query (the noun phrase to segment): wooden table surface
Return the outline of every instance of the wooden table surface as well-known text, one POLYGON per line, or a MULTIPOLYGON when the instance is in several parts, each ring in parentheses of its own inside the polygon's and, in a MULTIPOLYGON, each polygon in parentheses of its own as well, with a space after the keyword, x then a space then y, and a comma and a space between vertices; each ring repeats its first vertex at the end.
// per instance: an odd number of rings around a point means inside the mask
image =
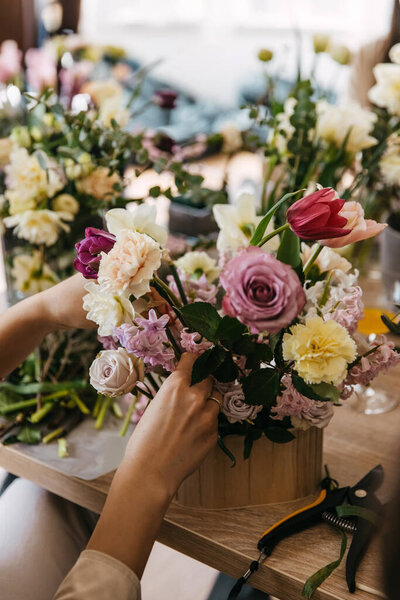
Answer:
MULTIPOLYGON (((159 541, 234 577, 241 575, 257 555, 256 544, 263 531, 294 508, 303 506, 307 501, 303 499, 295 502, 238 509, 218 510, 188 509, 172 503, 158 537, 159 541)), ((353 485, 379 462, 385 467, 386 479, 378 495, 383 500, 387 499, 391 481, 398 473, 400 418, 400 407, 386 414, 375 416, 360 414, 347 407, 336 408, 334 419, 325 432, 324 461, 329 465, 331 473, 342 485, 353 485)), ((252 579, 254 586, 283 600, 300 600, 302 588, 306 579, 319 568, 336 559, 340 548, 340 534, 325 523, 321 523, 280 543, 252 579)), ((0 465, 9 471, 30 480, 59 495, 97 512, 101 512, 112 478, 112 473, 90 482, 60 474, 44 464, 28 458, 20 451, 0 445, 0 465)), ((314 595, 315 600, 372 600, 379 596, 358 589, 354 595, 348 593, 345 582, 343 564, 321 587, 314 595)), ((380 547, 377 539, 370 548, 358 570, 357 581, 374 589, 381 589, 379 570, 380 547)), ((400 367, 376 379, 376 387, 384 388, 391 394, 400 394, 400 367)), ((368 283, 368 295, 376 301, 378 291, 373 283, 368 283)))

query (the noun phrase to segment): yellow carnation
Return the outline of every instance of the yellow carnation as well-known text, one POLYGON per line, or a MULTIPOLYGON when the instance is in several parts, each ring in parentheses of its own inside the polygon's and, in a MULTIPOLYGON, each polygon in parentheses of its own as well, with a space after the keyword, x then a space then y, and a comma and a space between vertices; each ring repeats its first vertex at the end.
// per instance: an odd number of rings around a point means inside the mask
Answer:
POLYGON ((307 383, 314 384, 325 382, 337 385, 345 379, 347 372, 347 365, 355 359, 357 354, 356 345, 345 328, 333 320, 325 321, 320 317, 314 317, 307 320, 305 324, 298 324, 292 327, 290 332, 283 335, 283 356, 285 360, 294 361, 297 372, 307 383))

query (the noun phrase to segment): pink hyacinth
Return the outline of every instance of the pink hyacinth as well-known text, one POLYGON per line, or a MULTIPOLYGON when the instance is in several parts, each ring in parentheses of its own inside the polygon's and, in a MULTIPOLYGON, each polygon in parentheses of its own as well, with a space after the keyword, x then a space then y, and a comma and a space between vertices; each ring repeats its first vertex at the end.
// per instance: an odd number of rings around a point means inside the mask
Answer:
POLYGON ((363 356, 358 363, 351 368, 344 383, 348 386, 359 384, 363 385, 367 385, 383 371, 385 371, 394 366, 400 361, 400 354, 394 348, 394 343, 387 340, 384 334, 376 337, 374 341, 369 345, 369 350, 376 348, 376 350, 367 356, 363 356))
MULTIPOLYGON (((205 302, 215 305, 218 292, 218 287, 207 280, 205 274, 202 274, 200 278, 196 280, 180 269, 178 269, 179 276, 181 280, 185 293, 189 302, 194 302, 198 301, 205 302)), ((167 278, 169 287, 178 298, 180 297, 179 291, 173 278, 170 274, 167 278)))
POLYGON ((181 331, 180 338, 180 343, 182 348, 187 352, 193 353, 197 355, 201 355, 213 345, 212 343, 204 339, 202 341, 201 335, 197 332, 190 333, 186 327, 181 331))
POLYGON ((115 328, 115 334, 118 338, 121 344, 128 352, 133 354, 137 357, 143 359, 146 364, 154 367, 160 366, 171 373, 175 368, 175 355, 173 350, 170 345, 166 331, 166 327, 169 321, 169 315, 164 315, 158 318, 154 309, 150 309, 148 318, 136 318, 137 325, 123 324, 119 327, 115 328))
POLYGON ((111 336, 98 336, 98 340, 102 345, 105 350, 115 350, 118 348, 117 339, 110 335, 111 336))
POLYGON ((280 395, 276 398, 277 405, 271 409, 275 414, 270 417, 277 420, 281 420, 284 418, 294 416, 301 417, 302 412, 308 411, 311 407, 314 401, 299 393, 293 385, 290 375, 287 374, 282 377, 281 382, 284 386, 284 389, 280 395))
POLYGON ((342 299, 340 306, 331 313, 327 313, 324 318, 327 320, 334 320, 347 329, 351 333, 355 332, 359 321, 364 315, 364 306, 362 300, 362 290, 358 285, 352 288, 351 292, 342 299))

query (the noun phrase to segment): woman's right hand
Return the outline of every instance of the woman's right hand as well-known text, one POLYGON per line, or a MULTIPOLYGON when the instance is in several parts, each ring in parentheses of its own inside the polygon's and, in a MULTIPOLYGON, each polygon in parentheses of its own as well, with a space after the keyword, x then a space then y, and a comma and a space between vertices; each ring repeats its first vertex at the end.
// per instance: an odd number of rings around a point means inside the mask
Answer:
MULTIPOLYGON (((171 499, 182 481, 198 467, 208 453, 217 444, 218 406, 216 402, 208 400, 212 389, 211 379, 209 378, 191 387, 190 382, 193 364, 197 355, 184 353, 175 371, 167 378, 145 412, 129 441, 124 462, 129 468, 129 464, 141 464, 146 477, 153 477, 158 483, 162 482, 171 499)), ((217 392, 213 392, 214 396, 219 397, 217 392)))

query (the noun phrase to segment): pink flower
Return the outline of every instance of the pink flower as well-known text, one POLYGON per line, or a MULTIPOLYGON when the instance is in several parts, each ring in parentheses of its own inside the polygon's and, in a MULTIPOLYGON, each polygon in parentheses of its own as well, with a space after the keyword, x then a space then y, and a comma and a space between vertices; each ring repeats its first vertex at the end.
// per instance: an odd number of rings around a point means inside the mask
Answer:
POLYGON ((176 107, 176 101, 178 97, 178 93, 172 90, 168 89, 159 89, 154 92, 153 99, 154 103, 164 109, 172 109, 176 107))
POLYGON ((293 269, 257 247, 248 247, 235 256, 226 266, 220 277, 220 281, 226 292, 221 306, 226 314, 237 318, 248 327, 252 333, 258 333, 264 331, 275 333, 288 326, 301 311, 306 301, 305 294, 298 277, 293 269))
POLYGON ((364 219, 364 211, 361 205, 355 201, 349 201, 344 204, 343 208, 339 211, 339 216, 346 219, 346 223, 345 227, 348 231, 347 235, 344 236, 339 239, 321 239, 320 242, 321 243, 332 248, 337 248, 376 236, 378 234, 386 227, 386 224, 377 223, 376 221, 368 219, 364 219))
POLYGON ((317 240, 321 238, 335 238, 342 237, 349 233, 345 228, 347 222, 346 218, 340 215, 340 211, 345 203, 345 200, 339 199, 336 192, 331 188, 323 188, 298 200, 288 209, 286 217, 292 231, 300 238, 306 240, 317 240))
POLYGON ((201 336, 198 332, 189 333, 188 329, 184 328, 181 332, 180 337, 180 343, 183 349, 187 352, 193 353, 198 355, 202 354, 207 350, 214 344, 204 339, 201 342, 201 336))
POLYGON ((30 48, 25 55, 25 61, 27 66, 26 73, 27 81, 30 89, 39 92, 48 87, 55 87, 57 82, 57 71, 56 64, 52 56, 44 50, 35 48, 30 48))
POLYGON ((325 321, 332 319, 347 329, 349 333, 353 333, 357 329, 358 321, 362 318, 364 313, 363 310, 364 308, 362 300, 362 291, 359 286, 355 286, 350 293, 344 296, 338 308, 337 308, 331 313, 327 313, 324 317, 325 321))
POLYGON ((214 384, 216 388, 223 396, 221 411, 227 418, 230 423, 238 422, 255 419, 258 413, 263 409, 263 405, 249 405, 244 402, 244 396, 241 385, 238 383, 223 384, 216 382, 214 384))
POLYGON ((113 336, 109 335, 110 336, 98 336, 97 338, 98 340, 102 345, 105 350, 117 350, 118 346, 117 341, 113 336))
POLYGON ((61 69, 59 75, 61 86, 60 94, 61 98, 65 99, 69 107, 72 99, 80 90, 83 85, 87 80, 93 68, 93 63, 90 61, 83 60, 79 62, 75 62, 70 68, 61 69))
MULTIPOLYGON (((214 305, 216 304, 216 298, 218 291, 217 286, 208 282, 206 275, 204 274, 197 280, 187 273, 178 268, 179 276, 188 300, 188 302, 197 302, 195 301, 208 302, 214 305)), ((176 285, 175 281, 170 274, 167 278, 170 289, 176 295, 180 297, 179 291, 176 285)))
POLYGON ((1 44, 0 61, 0 81, 7 84, 11 81, 20 73, 21 69, 22 52, 18 48, 17 43, 13 40, 6 40, 1 44))
POLYGON ((344 382, 346 386, 359 384, 364 385, 368 385, 380 372, 385 371, 394 366, 400 361, 400 354, 394 348, 394 343, 387 340, 384 334, 376 337, 374 341, 368 346, 367 351, 376 348, 376 350, 367 356, 363 356, 357 364, 351 368, 344 382))
POLYGON ((74 268, 80 272, 86 279, 97 279, 101 256, 102 251, 107 254, 114 246, 116 239, 114 235, 103 230, 91 227, 85 228, 85 238, 79 242, 75 244, 77 256, 74 260, 74 268))

